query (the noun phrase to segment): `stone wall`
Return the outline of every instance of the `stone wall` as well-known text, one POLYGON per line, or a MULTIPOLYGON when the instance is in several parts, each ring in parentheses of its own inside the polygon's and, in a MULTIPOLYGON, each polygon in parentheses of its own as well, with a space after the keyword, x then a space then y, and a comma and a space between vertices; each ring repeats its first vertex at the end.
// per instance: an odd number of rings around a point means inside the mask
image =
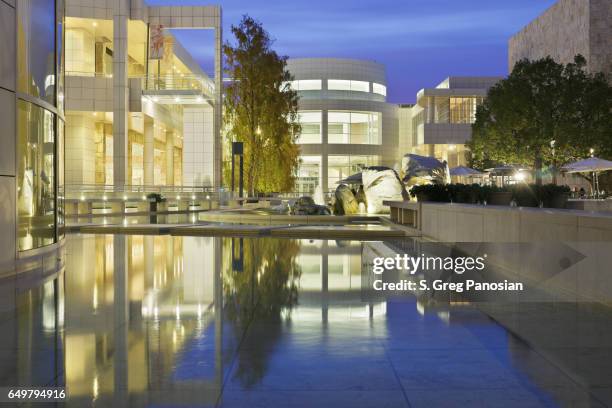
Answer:
POLYGON ((565 63, 572 62, 575 55, 582 54, 587 60, 590 72, 605 72, 612 75, 612 0, 560 0, 510 39, 508 59, 510 72, 518 60, 525 58, 533 60, 545 57, 549 55, 559 62, 565 63))
POLYGON ((560 0, 513 36, 509 42, 509 71, 511 71, 517 61, 526 58, 532 60, 543 58, 549 55, 559 62, 567 63, 573 61, 574 55, 581 54, 586 58, 590 60, 589 45, 589 0, 560 0))

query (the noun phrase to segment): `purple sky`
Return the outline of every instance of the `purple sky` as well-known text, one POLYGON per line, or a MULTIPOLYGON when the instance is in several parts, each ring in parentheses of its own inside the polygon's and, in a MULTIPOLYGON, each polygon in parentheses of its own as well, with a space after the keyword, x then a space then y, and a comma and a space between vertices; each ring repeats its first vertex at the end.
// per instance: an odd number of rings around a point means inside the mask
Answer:
MULTIPOLYGON (((243 14, 248 14, 262 22, 265 28, 276 41, 274 47, 280 54, 292 57, 338 57, 374 60, 387 65, 388 101, 396 103, 413 103, 418 90, 436 85, 448 76, 475 75, 507 75, 507 42, 509 37, 555 2, 555 0, 368 0, 284 0, 222 0, 215 3, 223 6, 224 40, 231 40, 230 26, 239 22, 243 14)), ((212 35, 194 30, 183 30, 175 34, 207 72, 212 72, 212 35)), ((215 2, 201 0, 146 0, 149 5, 207 5, 215 2)))

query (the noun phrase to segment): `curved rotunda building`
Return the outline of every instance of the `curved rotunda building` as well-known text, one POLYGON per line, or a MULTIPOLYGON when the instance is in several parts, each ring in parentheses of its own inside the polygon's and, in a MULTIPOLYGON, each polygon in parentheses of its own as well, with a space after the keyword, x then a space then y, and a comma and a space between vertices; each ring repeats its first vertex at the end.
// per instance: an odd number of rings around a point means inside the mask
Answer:
POLYGON ((312 194, 319 185, 323 192, 334 191, 339 181, 359 171, 365 166, 382 165, 392 167, 397 160, 398 138, 397 106, 386 103, 386 78, 384 66, 372 61, 330 58, 288 59, 288 69, 294 77, 291 87, 300 93, 299 119, 303 129, 298 139, 301 150, 301 159, 295 191, 312 194))

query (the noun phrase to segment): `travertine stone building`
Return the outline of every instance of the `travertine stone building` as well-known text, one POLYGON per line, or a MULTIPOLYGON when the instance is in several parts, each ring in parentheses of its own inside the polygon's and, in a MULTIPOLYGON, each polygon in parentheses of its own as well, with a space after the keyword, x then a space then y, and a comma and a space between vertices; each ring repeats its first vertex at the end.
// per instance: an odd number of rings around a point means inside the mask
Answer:
POLYGON ((565 63, 572 62, 575 55, 582 54, 587 60, 587 66, 590 72, 605 72, 612 79, 612 0, 560 0, 530 23, 509 40, 509 69, 511 70, 517 61, 524 58, 533 60, 545 57, 549 55, 559 62, 565 63))

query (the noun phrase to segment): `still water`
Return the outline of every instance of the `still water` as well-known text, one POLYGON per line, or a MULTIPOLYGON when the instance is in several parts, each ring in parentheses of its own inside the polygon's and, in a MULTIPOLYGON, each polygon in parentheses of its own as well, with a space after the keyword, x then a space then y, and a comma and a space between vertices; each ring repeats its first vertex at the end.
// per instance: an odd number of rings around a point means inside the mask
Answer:
MULTIPOLYGON (((0 281, 1 305, 0 386, 66 386, 69 396, 66 407, 209 407, 216 406, 249 407, 367 407, 510 406, 533 407, 566 406, 604 406, 612 400, 611 344, 539 344, 539 338, 518 338, 481 311, 482 307, 461 302, 443 304, 410 297, 364 303, 361 292, 361 275, 375 242, 151 236, 74 235, 68 237, 65 269, 45 277, 22 277, 0 281)), ((537 332, 553 333, 567 319, 579 319, 578 313, 593 317, 596 309, 573 305, 564 315, 562 306, 555 307, 556 322, 546 318, 550 305, 529 305, 529 322, 537 332)), ((604 328, 591 327, 580 339, 595 336, 607 339, 604 328)), ((598 311, 601 320, 611 322, 605 312, 598 311)))

